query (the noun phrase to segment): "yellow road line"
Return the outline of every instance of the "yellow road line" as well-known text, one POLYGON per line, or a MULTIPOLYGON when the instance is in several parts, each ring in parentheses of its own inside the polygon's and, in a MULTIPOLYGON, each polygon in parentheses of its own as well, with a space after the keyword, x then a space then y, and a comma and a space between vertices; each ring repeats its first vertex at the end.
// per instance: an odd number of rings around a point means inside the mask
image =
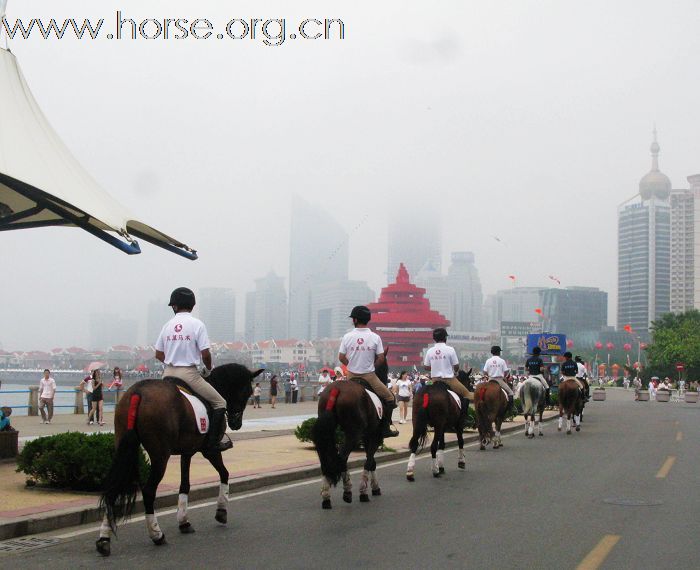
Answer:
POLYGON ((676 460, 676 456, 669 456, 664 463, 656 475, 656 478, 665 478, 670 471, 676 460))
POLYGON ((613 535, 609 534, 604 536, 599 542, 583 560, 577 567, 577 570, 596 570, 601 566, 609 554, 620 539, 621 535, 613 535))
POLYGON ((683 433, 680 431, 678 431, 676 435, 676 442, 681 442, 683 437, 683 433))

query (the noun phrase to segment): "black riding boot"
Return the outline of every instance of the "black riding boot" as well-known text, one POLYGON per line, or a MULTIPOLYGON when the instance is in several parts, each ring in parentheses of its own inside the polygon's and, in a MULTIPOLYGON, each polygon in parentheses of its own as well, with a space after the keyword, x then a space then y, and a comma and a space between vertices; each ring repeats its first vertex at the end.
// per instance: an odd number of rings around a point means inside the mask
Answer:
POLYGON ((393 410, 398 406, 395 402, 383 402, 383 416, 381 421, 382 437, 385 438, 397 437, 399 433, 393 426, 391 419, 393 410))
POLYGON ((209 451, 225 451, 232 448, 233 444, 229 438, 223 439, 226 431, 226 409, 224 408, 212 410, 211 421, 211 428, 207 447, 209 451))
POLYGON ((550 390, 548 387, 545 392, 545 404, 546 406, 550 406, 551 405, 550 390))
POLYGON ((512 395, 508 395, 508 411, 514 411, 514 396, 512 395))
POLYGON ((460 397, 461 402, 461 406, 460 418, 459 422, 462 430, 463 431, 466 427, 468 416, 468 411, 469 399, 462 397, 460 397))

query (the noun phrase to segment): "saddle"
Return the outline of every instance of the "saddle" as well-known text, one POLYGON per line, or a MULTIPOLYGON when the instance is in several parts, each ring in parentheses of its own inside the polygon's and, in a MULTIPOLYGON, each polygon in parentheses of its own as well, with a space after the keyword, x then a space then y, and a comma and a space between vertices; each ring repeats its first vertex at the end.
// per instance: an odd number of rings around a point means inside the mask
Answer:
POLYGON ((179 379, 174 377, 166 377, 165 380, 173 384, 180 392, 182 396, 186 398, 192 407, 195 417, 197 428, 201 434, 207 434, 211 425, 212 409, 209 402, 190 388, 186 383, 179 379))
POLYGON ((496 383, 494 384, 498 385, 502 392, 506 397, 507 400, 508 398, 508 394, 500 385, 497 380, 491 379, 490 378, 488 382, 496 383))

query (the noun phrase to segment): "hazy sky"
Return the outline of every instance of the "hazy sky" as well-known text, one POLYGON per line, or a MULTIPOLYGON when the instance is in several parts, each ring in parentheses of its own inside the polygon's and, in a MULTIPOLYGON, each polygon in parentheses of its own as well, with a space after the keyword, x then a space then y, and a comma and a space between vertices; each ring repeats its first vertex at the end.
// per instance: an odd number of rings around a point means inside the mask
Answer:
POLYGON ((281 47, 267 47, 260 41, 141 41, 14 40, 10 44, 38 101, 51 123, 90 173, 138 217, 200 250, 200 261, 189 262, 143 242, 140 256, 127 256, 75 228, 1 232, 3 313, 0 341, 6 350, 89 344, 88 315, 99 310, 145 321, 148 300, 165 299, 174 286, 230 286, 237 292, 238 329, 242 331, 244 294, 269 269, 288 276, 289 208, 293 191, 330 211, 350 232, 350 276, 368 281, 377 292, 385 284, 387 219, 426 204, 438 205, 443 215, 423 222, 442 225, 446 267, 451 250, 474 250, 485 294, 510 286, 508 274, 516 274, 519 285, 549 286, 548 274, 557 275, 564 285, 598 286, 610 293, 610 320, 614 323, 616 276, 616 206, 636 192, 639 179, 650 169, 651 130, 656 121, 661 148, 660 165, 677 189, 687 187, 685 176, 700 172, 700 75, 698 71, 700 4, 695 0, 657 1, 534 0, 410 2, 402 1, 135 1, 9 0, 8 18, 105 18, 112 27, 116 9, 133 18, 207 18, 220 25, 232 18, 288 18, 288 29, 303 18, 341 18, 345 23, 345 41, 286 41, 281 47), (367 214, 360 229, 352 229, 367 214))

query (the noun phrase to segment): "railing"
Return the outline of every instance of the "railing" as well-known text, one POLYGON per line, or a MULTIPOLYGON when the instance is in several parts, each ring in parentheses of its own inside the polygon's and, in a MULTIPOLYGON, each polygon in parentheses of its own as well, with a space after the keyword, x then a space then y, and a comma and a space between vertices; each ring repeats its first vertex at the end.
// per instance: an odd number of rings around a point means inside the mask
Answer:
MULTIPOLYGON (((0 404, 7 405, 3 402, 2 397, 7 394, 28 394, 27 405, 11 405, 12 409, 26 409, 28 416, 39 416, 39 387, 30 387, 25 390, 0 390, 0 404)), ((54 394, 74 394, 74 400, 73 404, 54 404, 54 409, 72 409, 74 414, 85 414, 84 397, 86 393, 79 389, 74 388, 66 390, 57 389, 54 394)), ((124 391, 116 388, 116 391, 103 391, 104 407, 114 407, 121 398, 124 391)))

